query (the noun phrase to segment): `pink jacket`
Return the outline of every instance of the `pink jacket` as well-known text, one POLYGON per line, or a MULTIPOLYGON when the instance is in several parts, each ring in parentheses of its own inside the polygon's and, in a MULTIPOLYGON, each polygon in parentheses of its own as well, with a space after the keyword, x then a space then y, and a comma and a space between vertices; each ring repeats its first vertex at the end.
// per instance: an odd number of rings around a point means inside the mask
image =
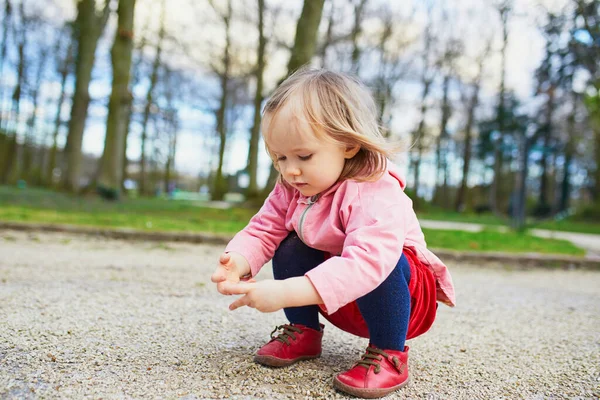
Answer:
POLYGON ((295 189, 278 183, 258 213, 250 220, 249 224, 232 239, 225 250, 241 253, 250 264, 252 276, 256 275, 265 263, 271 259, 282 240, 292 231, 296 231, 298 235, 308 246, 334 255, 306 274, 323 300, 326 311, 330 314, 373 290, 386 279, 398 262, 404 246, 414 249, 420 260, 432 270, 437 279, 437 300, 454 307, 455 299, 453 283, 447 267, 428 249, 410 199, 403 191, 405 184, 394 164, 388 162, 388 169, 377 182, 359 182, 348 180, 336 184, 313 198, 304 197, 295 189))

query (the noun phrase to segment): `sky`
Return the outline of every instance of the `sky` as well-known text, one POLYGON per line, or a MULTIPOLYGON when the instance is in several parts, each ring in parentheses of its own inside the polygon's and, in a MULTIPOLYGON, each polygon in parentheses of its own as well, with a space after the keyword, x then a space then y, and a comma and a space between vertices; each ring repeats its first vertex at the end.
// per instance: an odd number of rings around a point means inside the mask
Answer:
MULTIPOLYGON (((468 80, 475 58, 489 38, 494 38, 493 50, 486 62, 482 96, 485 101, 492 102, 499 83, 499 70, 500 26, 498 16, 490 6, 492 0, 439 0, 435 4, 448 10, 449 24, 437 24, 433 28, 438 34, 462 37, 466 46, 461 68, 464 78, 468 80)), ((218 20, 206 0, 167 0, 167 31, 189 44, 189 58, 171 57, 169 62, 211 78, 208 68, 210 59, 218 56, 224 35, 218 20)), ((507 52, 506 79, 507 87, 513 90, 523 99, 530 97, 533 90, 532 76, 542 57, 544 42, 538 27, 540 21, 539 14, 542 6, 552 9, 563 6, 567 0, 515 0, 515 13, 510 22, 510 34, 507 52)), ((210 130, 214 120, 211 115, 181 106, 182 127, 178 140, 176 167, 179 171, 194 175, 207 173, 207 160, 216 141, 206 139, 206 135, 199 135, 198 131, 210 130)), ((418 107, 421 89, 416 78, 400 85, 392 123, 392 132, 406 139, 419 121, 418 107)), ((233 0, 234 6, 239 12, 232 32, 238 57, 252 64, 256 46, 257 32, 250 20, 254 18, 250 11, 255 7, 253 0, 233 0)), ((292 45, 295 31, 295 21, 301 10, 302 1, 287 1, 267 0, 267 6, 271 9, 279 6, 281 10, 275 26, 267 20, 267 34, 292 45)), ((406 6, 407 2, 370 0, 370 10, 388 6, 405 27, 404 32, 419 34, 426 22, 425 1, 414 10, 406 6)), ((84 136, 83 151, 100 156, 104 142, 106 109, 102 106, 90 107, 90 116, 84 136)), ((225 166, 226 172, 234 172, 244 167, 247 159, 247 130, 241 128, 229 143, 229 153, 225 166)), ((136 31, 148 28, 156 32, 161 8, 159 0, 137 0, 136 31)), ((289 55, 287 51, 280 49, 272 52, 265 75, 267 89, 271 90, 284 73, 289 55)), ((113 17, 106 29, 105 38, 97 52, 97 71, 110 71, 109 51, 116 21, 113 17)), ((54 0, 60 6, 48 11, 55 20, 69 20, 75 16, 74 0, 54 0)), ((110 76, 99 76, 97 72, 89 90, 93 98, 107 98, 110 94, 110 76)), ((135 159, 139 158, 139 135, 133 134, 128 145, 128 157, 135 159)), ((261 147, 259 180, 264 181, 268 173, 269 159, 261 147)), ((365 31, 378 30, 374 18, 366 22, 365 31)), ((208 84, 206 96, 219 94, 217 88, 208 84)), ((451 122, 458 130, 463 123, 459 115, 451 122)), ((337 10, 345 15, 346 24, 350 23, 349 10, 337 10)), ((50 85, 47 90, 57 92, 57 83, 50 85)), ((437 116, 435 110, 429 117, 433 125, 437 116)), ((326 29, 324 17, 319 30, 326 29)), ((426 175, 434 173, 426 168, 422 172, 426 175)), ((67 106, 62 115, 68 117, 69 110, 67 106)), ((326 14, 331 3, 326 1, 326 14)), ((337 0, 336 4, 348 4, 337 0)))

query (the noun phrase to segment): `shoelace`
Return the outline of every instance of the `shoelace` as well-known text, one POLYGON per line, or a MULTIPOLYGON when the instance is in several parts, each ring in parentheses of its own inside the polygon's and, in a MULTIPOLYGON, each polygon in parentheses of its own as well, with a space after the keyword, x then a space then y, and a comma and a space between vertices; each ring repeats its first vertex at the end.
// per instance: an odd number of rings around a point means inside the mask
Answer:
POLYGON ((272 331, 270 335, 272 339, 276 340, 289 345, 289 339, 297 340, 296 339, 295 333, 302 334, 303 332, 301 329, 288 324, 278 326, 272 331), (274 333, 281 329, 283 331, 276 337, 274 337, 274 333))
MULTIPOLYGON (((376 375, 380 372, 381 366, 379 363, 383 360, 380 356, 382 356, 386 359, 390 360, 390 356, 382 350, 372 347, 367 347, 365 354, 360 358, 362 359, 355 364, 369 369, 370 365, 375 367, 374 371, 376 375)), ((392 363, 396 369, 400 372, 400 362, 398 358, 394 356, 392 359, 392 363)))

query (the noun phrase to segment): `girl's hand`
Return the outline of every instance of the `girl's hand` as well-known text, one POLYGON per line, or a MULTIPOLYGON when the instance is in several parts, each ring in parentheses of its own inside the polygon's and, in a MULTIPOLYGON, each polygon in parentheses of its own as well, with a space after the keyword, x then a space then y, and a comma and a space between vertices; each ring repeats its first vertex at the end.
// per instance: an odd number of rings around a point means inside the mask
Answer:
POLYGON ((234 284, 240 282, 240 277, 250 273, 250 267, 246 259, 241 254, 233 252, 228 253, 223 253, 219 259, 219 265, 211 277, 211 281, 217 284, 217 290, 222 294, 228 295, 233 293, 228 292, 226 282, 234 284))
POLYGON ((231 311, 243 306, 254 308, 264 313, 277 311, 287 306, 286 301, 289 295, 287 292, 285 281, 275 280, 270 279, 257 282, 242 282, 234 283, 224 282, 224 289, 230 294, 242 294, 244 295, 232 303, 229 307, 231 311))

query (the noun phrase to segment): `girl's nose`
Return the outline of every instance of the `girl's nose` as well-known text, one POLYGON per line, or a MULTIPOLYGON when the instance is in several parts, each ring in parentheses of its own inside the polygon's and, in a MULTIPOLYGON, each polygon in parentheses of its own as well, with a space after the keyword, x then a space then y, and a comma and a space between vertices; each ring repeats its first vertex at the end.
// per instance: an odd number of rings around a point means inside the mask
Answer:
POLYGON ((286 173, 291 176, 299 176, 301 172, 299 168, 291 165, 286 168, 286 173))

